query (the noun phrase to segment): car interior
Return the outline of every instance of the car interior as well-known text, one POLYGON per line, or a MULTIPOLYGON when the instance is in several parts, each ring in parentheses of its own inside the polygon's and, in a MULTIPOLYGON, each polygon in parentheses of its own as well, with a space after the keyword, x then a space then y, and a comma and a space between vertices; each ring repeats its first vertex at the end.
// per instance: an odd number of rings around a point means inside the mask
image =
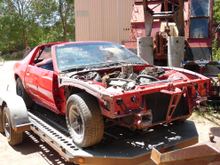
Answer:
POLYGON ((53 67, 53 65, 51 51, 51 47, 49 46, 45 46, 47 47, 43 47, 40 51, 39 49, 39 52, 34 61, 35 65, 35 66, 45 69, 53 71, 54 70, 53 67))

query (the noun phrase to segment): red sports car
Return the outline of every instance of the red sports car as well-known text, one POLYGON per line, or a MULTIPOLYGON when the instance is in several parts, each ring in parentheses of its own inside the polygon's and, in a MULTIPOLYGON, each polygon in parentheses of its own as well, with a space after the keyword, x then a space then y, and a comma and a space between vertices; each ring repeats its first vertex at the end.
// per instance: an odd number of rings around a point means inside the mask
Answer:
POLYGON ((197 103, 206 97, 209 85, 209 79, 199 74, 179 68, 159 67, 150 65, 122 46, 109 42, 62 42, 58 43, 50 43, 37 46, 22 60, 16 63, 14 67, 17 94, 23 98, 29 109, 35 102, 60 115, 65 115, 68 129, 74 143, 81 147, 87 147, 99 143, 103 137, 105 123, 112 122, 115 124, 133 129, 145 129, 161 123, 168 123, 177 120, 183 121, 189 117, 197 103))

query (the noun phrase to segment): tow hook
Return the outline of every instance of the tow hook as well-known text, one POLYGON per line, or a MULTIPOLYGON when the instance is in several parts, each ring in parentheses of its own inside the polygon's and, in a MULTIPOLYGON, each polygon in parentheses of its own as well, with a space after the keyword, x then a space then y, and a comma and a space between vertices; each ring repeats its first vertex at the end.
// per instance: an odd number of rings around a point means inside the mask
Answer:
POLYGON ((134 122, 137 128, 137 129, 141 129, 149 127, 150 124, 151 126, 153 118, 152 113, 152 111, 150 110, 145 111, 147 112, 143 112, 136 114, 135 115, 135 122, 134 122))

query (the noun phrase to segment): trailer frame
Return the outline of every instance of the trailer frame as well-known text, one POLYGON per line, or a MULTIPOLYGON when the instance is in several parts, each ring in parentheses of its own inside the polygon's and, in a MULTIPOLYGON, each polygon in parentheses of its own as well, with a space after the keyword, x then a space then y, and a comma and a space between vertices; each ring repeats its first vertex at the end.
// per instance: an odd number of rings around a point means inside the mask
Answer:
POLYGON ((12 123, 18 123, 18 121, 27 121, 22 125, 12 125, 12 129, 16 132, 32 131, 57 152, 65 161, 77 164, 104 164, 108 165, 113 164, 154 164, 150 158, 152 148, 156 148, 160 151, 170 151, 174 149, 178 149, 196 144, 198 141, 198 135, 194 123, 191 121, 187 121, 182 124, 172 124, 168 126, 159 126, 154 131, 136 132, 128 131, 127 129, 113 126, 106 130, 105 133, 104 140, 98 145, 88 148, 83 149, 76 146, 68 134, 65 130, 65 126, 50 124, 49 118, 40 116, 41 112, 51 113, 46 115, 53 117, 52 112, 45 111, 41 106, 37 106, 35 110, 27 110, 27 108, 23 106, 21 111, 28 113, 25 118, 19 110, 10 109, 14 103, 13 101, 5 100, 4 99, 6 95, 16 99, 16 104, 20 105, 24 105, 23 99, 16 95, 16 94, 4 92, 4 96, 0 95, 1 113, 3 109, 2 107, 7 105, 9 110, 15 117, 11 117, 12 123))

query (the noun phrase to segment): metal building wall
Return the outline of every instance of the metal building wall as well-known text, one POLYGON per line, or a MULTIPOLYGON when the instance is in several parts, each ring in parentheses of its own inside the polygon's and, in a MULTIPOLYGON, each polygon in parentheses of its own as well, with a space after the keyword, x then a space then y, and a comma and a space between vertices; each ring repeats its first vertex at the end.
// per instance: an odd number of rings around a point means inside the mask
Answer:
POLYGON ((125 40, 128 40, 130 31, 130 22, 132 11, 132 7, 134 0, 75 0, 75 9, 76 39, 77 41, 94 40, 104 40, 108 41, 121 42, 125 40))

